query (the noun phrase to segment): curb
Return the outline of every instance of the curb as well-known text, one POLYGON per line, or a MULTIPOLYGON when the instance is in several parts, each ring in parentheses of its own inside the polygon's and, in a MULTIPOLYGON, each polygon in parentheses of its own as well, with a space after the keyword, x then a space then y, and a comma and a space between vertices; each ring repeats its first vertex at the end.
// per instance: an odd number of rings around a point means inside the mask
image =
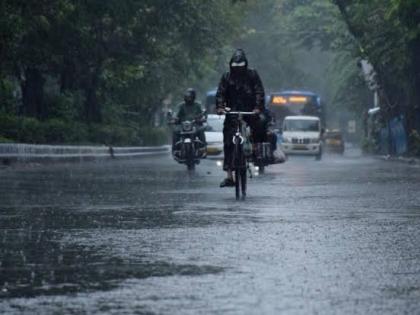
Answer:
POLYGON ((3 164, 8 164, 12 162, 41 162, 70 161, 80 161, 103 159, 132 158, 136 158, 157 155, 162 155, 169 154, 170 150, 170 146, 144 147, 119 147, 97 146, 88 146, 50 145, 13 144, 0 144, 0 161, 3 164))
POLYGON ((412 165, 420 165, 420 159, 412 157, 413 158, 403 157, 398 157, 386 155, 384 156, 378 156, 377 158, 384 161, 395 162, 407 164, 412 165))

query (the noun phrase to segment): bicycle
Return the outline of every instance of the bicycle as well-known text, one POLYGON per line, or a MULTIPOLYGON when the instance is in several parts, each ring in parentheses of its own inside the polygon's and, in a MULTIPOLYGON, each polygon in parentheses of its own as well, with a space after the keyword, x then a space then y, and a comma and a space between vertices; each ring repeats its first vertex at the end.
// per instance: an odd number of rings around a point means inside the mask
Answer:
POLYGON ((246 197, 247 183, 247 172, 249 169, 248 161, 248 157, 252 154, 252 147, 250 143, 249 136, 246 130, 246 124, 243 119, 244 116, 256 115, 255 112, 227 111, 226 110, 225 114, 235 116, 237 121, 237 129, 235 134, 232 140, 234 145, 233 158, 233 166, 232 171, 234 172, 235 184, 235 190, 236 200, 240 200, 242 192, 242 198, 244 201, 246 197))

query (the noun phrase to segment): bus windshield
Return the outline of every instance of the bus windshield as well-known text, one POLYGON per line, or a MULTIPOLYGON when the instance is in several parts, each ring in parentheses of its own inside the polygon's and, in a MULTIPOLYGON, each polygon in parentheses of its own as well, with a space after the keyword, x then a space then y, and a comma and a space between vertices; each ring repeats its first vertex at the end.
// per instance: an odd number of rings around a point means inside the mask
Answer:
POLYGON ((285 120, 284 123, 283 130, 286 131, 293 131, 312 132, 319 132, 320 129, 319 120, 307 120, 309 119, 302 120, 294 119, 292 120, 285 120))

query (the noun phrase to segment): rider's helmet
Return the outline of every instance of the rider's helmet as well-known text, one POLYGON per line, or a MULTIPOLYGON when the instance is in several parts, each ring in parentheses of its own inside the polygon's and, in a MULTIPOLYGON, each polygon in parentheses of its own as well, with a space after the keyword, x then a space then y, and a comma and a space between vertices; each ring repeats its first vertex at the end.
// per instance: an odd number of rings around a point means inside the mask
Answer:
POLYGON ((185 91, 184 95, 184 99, 185 103, 189 105, 194 103, 196 97, 196 93, 195 89, 191 88, 189 88, 185 91))

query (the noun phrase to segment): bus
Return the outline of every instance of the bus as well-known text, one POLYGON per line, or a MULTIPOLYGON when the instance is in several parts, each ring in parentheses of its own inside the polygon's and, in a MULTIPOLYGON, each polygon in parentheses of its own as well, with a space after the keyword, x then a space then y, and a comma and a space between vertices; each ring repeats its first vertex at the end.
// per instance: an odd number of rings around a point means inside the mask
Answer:
POLYGON ((324 123, 323 111, 320 97, 316 93, 305 91, 296 90, 294 91, 287 91, 271 93, 268 99, 268 109, 270 110, 274 117, 276 127, 281 128, 283 121, 286 116, 302 115, 307 116, 315 116, 320 118, 322 123, 324 123))

